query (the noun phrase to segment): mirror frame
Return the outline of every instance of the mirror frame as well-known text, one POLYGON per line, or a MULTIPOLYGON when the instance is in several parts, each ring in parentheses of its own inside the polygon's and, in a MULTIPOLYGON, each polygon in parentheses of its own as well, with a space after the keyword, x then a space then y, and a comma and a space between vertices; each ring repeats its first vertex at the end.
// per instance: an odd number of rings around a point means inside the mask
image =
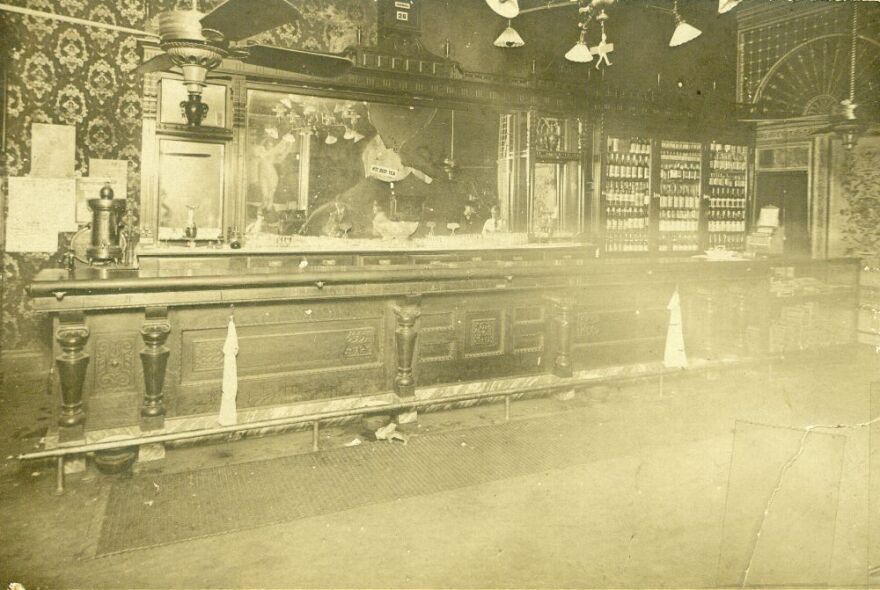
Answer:
MULTIPOLYGON (((351 50, 355 64, 350 72, 335 80, 317 80, 298 75, 227 59, 209 76, 209 83, 227 85, 226 128, 194 128, 160 122, 160 79, 182 79, 179 74, 164 72, 145 74, 144 79, 141 179, 141 225, 149 230, 141 239, 143 245, 156 245, 158 241, 158 148, 161 139, 174 138, 226 144, 226 172, 224 180, 223 226, 236 226, 242 232, 246 223, 246 190, 247 94, 249 90, 264 90, 337 99, 487 112, 496 118, 505 113, 539 111, 548 116, 583 117, 583 102, 578 103, 577 85, 535 79, 515 79, 465 72, 454 62, 415 48, 410 54, 401 54, 398 48, 380 47, 357 46, 351 50)), ((142 41, 143 61, 148 60, 162 51, 154 42, 142 41)), ((530 186, 515 186, 518 191, 531 196, 530 186)))

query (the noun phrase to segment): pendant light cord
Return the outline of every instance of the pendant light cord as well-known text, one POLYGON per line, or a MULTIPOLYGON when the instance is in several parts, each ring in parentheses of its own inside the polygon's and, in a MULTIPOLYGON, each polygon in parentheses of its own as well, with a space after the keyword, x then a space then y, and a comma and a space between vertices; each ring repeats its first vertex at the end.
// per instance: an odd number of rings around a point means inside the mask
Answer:
POLYGON ((856 58, 857 35, 858 15, 858 2, 852 2, 853 11, 852 12, 851 56, 850 71, 850 80, 849 97, 851 104, 855 99, 856 58))

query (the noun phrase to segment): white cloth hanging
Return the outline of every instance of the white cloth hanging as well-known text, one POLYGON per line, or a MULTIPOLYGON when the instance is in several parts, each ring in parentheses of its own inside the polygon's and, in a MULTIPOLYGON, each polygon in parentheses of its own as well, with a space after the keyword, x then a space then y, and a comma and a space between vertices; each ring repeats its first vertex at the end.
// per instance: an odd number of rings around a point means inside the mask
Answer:
POLYGON ((669 321, 664 358, 664 365, 668 368, 685 368, 689 365, 685 349, 682 320, 682 316, 680 296, 677 288, 673 294, 667 307, 669 311, 669 321))
POLYGON ((229 317, 227 336, 223 346, 224 362, 221 405, 218 422, 221 426, 237 424, 237 413, 236 402, 238 386, 237 369, 237 357, 239 346, 237 332, 233 317, 229 317))

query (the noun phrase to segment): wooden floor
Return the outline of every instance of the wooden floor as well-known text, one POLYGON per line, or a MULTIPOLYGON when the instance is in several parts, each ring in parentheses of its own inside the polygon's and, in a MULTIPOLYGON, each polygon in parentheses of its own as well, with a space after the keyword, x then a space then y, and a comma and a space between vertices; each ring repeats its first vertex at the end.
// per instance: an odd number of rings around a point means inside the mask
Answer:
MULTIPOLYGON (((867 347, 788 359, 775 365, 666 379, 662 390, 657 380, 591 389, 570 402, 543 398, 513 404, 513 423, 530 425, 511 434, 511 456, 528 444, 553 449, 552 438, 580 441, 578 459, 474 480, 466 486, 442 485, 453 473, 439 473, 436 489, 424 487, 414 494, 392 494, 382 501, 255 528, 96 558, 111 490, 130 483, 92 472, 69 479, 66 496, 53 497, 53 477, 48 465, 30 464, 19 470, 7 459, 0 483, 0 516, 6 540, 0 547, 0 580, 21 582, 27 587, 177 587, 720 587, 745 585, 865 587, 870 569, 880 564, 880 548, 868 532, 880 530, 875 494, 869 495, 868 465, 880 466, 870 444, 880 447, 879 426, 815 430, 805 438, 803 428, 813 425, 859 425, 871 419, 869 384, 880 372, 880 356, 867 347)), ((147 482, 206 468, 219 469, 308 452, 311 436, 307 432, 172 450, 163 464, 141 469, 130 482, 147 482)), ((489 469, 495 453, 480 449, 479 431, 505 429, 503 406, 486 406, 420 416, 419 427, 410 426, 412 449, 435 436, 458 440, 462 451, 487 458, 486 468, 477 461, 464 468, 489 469)), ((323 493, 343 497, 396 476, 384 442, 367 442, 358 448, 329 451, 358 457, 357 482, 338 478, 323 493)), ((362 433, 360 424, 324 430, 322 447, 340 447, 362 433)), ((294 472, 282 494, 322 493, 311 485, 296 489, 294 472)), ((296 469, 320 470, 322 461, 303 461, 296 469)), ((34 442, 6 437, 5 449, 34 442)), ((253 501, 271 502, 272 491, 263 490, 253 501)), ((405 457, 409 446, 396 447, 393 454, 405 457)))

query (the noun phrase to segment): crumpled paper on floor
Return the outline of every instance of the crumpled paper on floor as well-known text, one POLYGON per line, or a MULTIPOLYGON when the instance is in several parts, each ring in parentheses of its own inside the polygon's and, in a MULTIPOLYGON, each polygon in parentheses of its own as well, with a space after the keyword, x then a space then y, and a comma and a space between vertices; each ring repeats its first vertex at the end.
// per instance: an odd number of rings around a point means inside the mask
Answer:
POLYGON ((392 422, 387 425, 376 430, 375 435, 377 440, 386 440, 390 442, 398 440, 407 445, 408 437, 405 435, 397 431, 397 423, 392 422))

